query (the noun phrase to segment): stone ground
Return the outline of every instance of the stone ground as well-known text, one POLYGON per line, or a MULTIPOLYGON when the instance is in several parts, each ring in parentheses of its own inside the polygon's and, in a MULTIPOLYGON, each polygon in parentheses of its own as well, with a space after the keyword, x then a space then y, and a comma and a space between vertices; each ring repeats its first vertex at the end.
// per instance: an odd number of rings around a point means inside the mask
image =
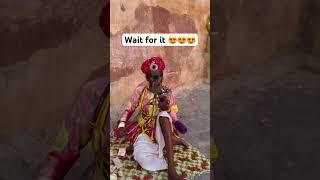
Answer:
POLYGON ((319 179, 320 153, 320 136, 319 132, 320 114, 320 76, 319 59, 310 58, 310 56, 296 54, 273 59, 274 61, 260 66, 236 76, 217 81, 215 82, 214 103, 214 132, 215 140, 219 150, 219 157, 215 164, 216 179, 221 180, 287 180, 310 179, 319 179))
MULTIPOLYGON (((55 133, 49 129, 38 132, 23 132, 20 136, 14 137, 5 136, 5 134, 1 135, 0 152, 0 180, 18 180, 33 179, 37 171, 38 165, 45 156, 49 149, 55 133)), ((209 106, 210 102, 209 95, 210 85, 198 82, 191 87, 185 87, 176 90, 177 102, 180 108, 180 117, 188 127, 188 133, 184 137, 187 141, 200 149, 200 151, 209 157, 209 145, 210 117, 209 106)), ((71 170, 65 179, 69 180, 78 179, 86 179, 82 177, 89 171, 87 169, 93 159, 90 143, 82 152, 79 160, 71 170)), ((120 111, 123 110, 123 106, 122 106, 112 113, 111 119, 116 120, 120 115, 120 111)), ((196 179, 209 179, 209 174, 204 174, 196 179)), ((113 120, 110 124, 114 124, 113 120)))

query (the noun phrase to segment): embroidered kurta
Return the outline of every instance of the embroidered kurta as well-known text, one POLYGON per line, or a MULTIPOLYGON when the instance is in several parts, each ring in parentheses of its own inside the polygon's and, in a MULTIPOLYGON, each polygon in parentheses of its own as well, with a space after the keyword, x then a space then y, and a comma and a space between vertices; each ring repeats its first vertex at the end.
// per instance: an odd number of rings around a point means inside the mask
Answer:
MULTIPOLYGON (((159 110, 157 104, 157 99, 154 94, 148 90, 148 83, 144 82, 137 86, 132 95, 126 108, 122 114, 120 121, 126 121, 125 133, 128 137, 130 141, 134 142, 137 137, 141 134, 145 134, 151 141, 155 141, 155 134, 156 120, 158 113, 159 115, 159 110), (133 121, 129 121, 132 115, 136 110, 139 110, 138 114, 133 121)), ((169 113, 172 119, 172 123, 176 122, 177 118, 178 106, 176 105, 176 101, 174 96, 171 92, 169 98, 170 102, 170 106, 169 113)), ((117 137, 117 132, 118 128, 115 128, 115 134, 117 137)))

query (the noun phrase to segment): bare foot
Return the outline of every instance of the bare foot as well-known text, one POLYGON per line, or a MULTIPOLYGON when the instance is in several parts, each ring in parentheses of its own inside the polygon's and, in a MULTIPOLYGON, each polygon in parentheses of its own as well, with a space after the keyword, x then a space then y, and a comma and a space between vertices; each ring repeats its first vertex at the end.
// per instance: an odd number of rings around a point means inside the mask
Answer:
POLYGON ((170 168, 168 171, 168 179, 171 180, 181 180, 182 178, 176 173, 175 169, 170 168))
POLYGON ((186 148, 188 148, 189 144, 183 139, 179 138, 181 139, 178 141, 180 141, 180 145, 182 145, 186 148))

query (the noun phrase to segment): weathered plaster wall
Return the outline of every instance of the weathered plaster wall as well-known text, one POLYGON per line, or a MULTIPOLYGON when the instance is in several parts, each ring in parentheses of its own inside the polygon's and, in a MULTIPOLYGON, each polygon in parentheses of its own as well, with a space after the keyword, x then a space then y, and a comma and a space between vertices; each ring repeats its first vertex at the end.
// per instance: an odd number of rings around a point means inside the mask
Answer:
POLYGON ((206 29, 206 24, 209 14, 210 4, 210 0, 202 0, 198 1, 190 0, 168 1, 164 0, 134 0, 130 1, 120 0, 118 1, 111 1, 111 43, 110 47, 111 55, 111 104, 121 104, 125 102, 138 84, 144 80, 144 76, 140 70, 140 66, 145 59, 154 56, 161 56, 166 61, 167 67, 164 76, 164 83, 173 88, 182 85, 190 84, 195 80, 205 78, 206 66, 209 60, 209 56, 205 54, 206 50, 208 33, 206 29), (121 44, 121 35, 124 33, 198 33, 200 40, 198 47, 123 47, 121 44))
POLYGON ((96 0, 92 1, 85 1, 73 0, 69 1, 55 0, 56 1, 46 0, 20 1, 15 0, 2 0, 0 3, 0 52, 1 56, 0 65, 0 133, 10 132, 33 131, 43 128, 54 130, 67 117, 74 99, 78 92, 81 84, 86 80, 92 71, 106 63, 106 40, 98 25, 100 12, 105 2, 96 0))

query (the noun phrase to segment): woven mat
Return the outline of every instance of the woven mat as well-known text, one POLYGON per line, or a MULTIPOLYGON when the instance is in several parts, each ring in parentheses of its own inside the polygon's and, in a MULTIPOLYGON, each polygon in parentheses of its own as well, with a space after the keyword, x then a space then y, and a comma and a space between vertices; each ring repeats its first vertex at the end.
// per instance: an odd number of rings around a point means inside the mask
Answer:
MULTIPOLYGON (((113 175, 117 175, 117 179, 126 179, 141 180, 156 179, 160 180, 164 179, 168 179, 168 175, 166 170, 162 171, 153 172, 147 171, 141 168, 138 163, 134 160, 132 155, 127 155, 123 157, 117 155, 119 148, 130 147, 130 142, 123 139, 118 139, 112 138, 111 141, 111 159, 110 157, 111 169, 114 164, 112 161, 113 158, 118 157, 121 161, 123 165, 122 169, 117 169, 113 171, 113 175)), ((178 145, 174 145, 174 161, 177 173, 184 179, 192 179, 197 176, 203 173, 210 171, 210 164, 209 160, 194 147, 190 145, 188 148, 183 148, 185 147, 178 145)))

